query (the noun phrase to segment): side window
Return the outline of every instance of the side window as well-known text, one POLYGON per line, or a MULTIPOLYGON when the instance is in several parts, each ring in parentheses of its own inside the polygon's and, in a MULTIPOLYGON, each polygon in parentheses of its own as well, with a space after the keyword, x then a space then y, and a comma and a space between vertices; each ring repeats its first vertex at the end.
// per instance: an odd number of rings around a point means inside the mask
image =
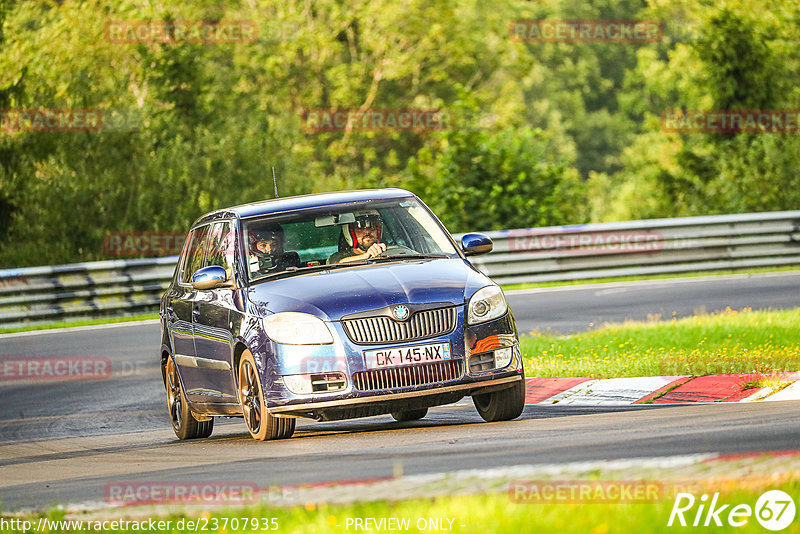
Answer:
POLYGON ((232 260, 234 251, 233 236, 230 230, 230 224, 227 222, 218 222, 213 224, 209 237, 209 247, 208 256, 204 266, 216 265, 223 267, 227 271, 229 278, 232 274, 232 260))
POLYGON ((178 275, 177 277, 180 282, 185 282, 185 274, 191 253, 192 248, 191 244, 196 236, 196 231, 192 229, 187 236, 183 246, 179 261, 178 275))
POLYGON ((210 224, 196 229, 191 233, 187 245, 187 258, 183 273, 182 281, 185 283, 190 283, 192 274, 197 270, 202 268, 208 244, 207 240, 210 224))

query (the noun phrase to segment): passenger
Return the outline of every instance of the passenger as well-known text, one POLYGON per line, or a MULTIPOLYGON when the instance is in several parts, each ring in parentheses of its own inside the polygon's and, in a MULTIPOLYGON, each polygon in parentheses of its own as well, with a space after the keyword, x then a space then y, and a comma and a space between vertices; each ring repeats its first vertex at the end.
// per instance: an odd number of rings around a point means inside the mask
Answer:
POLYGON ((375 210, 367 210, 355 213, 355 222, 342 226, 342 231, 345 247, 340 247, 340 251, 331 255, 326 263, 330 264, 354 261, 373 258, 386 251, 386 244, 381 242, 381 234, 382 224, 379 212, 375 210))
POLYGON ((250 246, 250 256, 249 267, 251 273, 268 274, 285 270, 289 267, 298 267, 300 258, 296 252, 284 253, 285 236, 283 230, 279 225, 265 227, 250 230, 249 234, 250 246))

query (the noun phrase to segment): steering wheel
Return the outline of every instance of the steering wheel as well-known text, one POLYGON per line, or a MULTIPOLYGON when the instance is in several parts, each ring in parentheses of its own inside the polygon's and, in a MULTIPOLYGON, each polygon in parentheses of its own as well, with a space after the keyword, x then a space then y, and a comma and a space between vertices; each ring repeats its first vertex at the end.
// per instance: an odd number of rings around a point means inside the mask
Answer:
POLYGON ((397 245, 390 245, 392 246, 387 246, 386 250, 378 256, 404 255, 409 254, 417 254, 417 251, 405 246, 397 245))

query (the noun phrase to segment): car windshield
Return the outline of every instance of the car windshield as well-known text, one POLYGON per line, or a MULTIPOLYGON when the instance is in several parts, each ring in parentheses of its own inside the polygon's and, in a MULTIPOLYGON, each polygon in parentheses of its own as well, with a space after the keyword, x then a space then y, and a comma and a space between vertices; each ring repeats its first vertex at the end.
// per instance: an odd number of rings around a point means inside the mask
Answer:
POLYGON ((296 273, 378 262, 458 256, 453 244, 437 222, 416 199, 403 199, 336 208, 330 208, 244 220, 244 237, 247 248, 247 268, 250 281, 290 275, 296 273), (370 239, 366 235, 387 247, 384 253, 367 261, 340 263, 341 259, 359 254, 359 235, 368 244, 370 239))

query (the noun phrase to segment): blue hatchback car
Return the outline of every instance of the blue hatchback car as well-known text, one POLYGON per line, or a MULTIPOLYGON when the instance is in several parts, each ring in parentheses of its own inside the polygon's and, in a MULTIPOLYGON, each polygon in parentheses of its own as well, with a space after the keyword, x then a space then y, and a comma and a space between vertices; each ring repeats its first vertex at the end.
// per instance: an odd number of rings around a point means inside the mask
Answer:
POLYGON ((202 216, 192 225, 172 281, 161 300, 162 343, 160 357, 172 427, 180 440, 210 436, 215 416, 242 416, 252 437, 258 440, 288 438, 294 433, 296 417, 332 420, 390 414, 399 422, 424 418, 429 407, 452 403, 470 395, 478 412, 487 422, 518 418, 524 408, 524 377, 515 321, 501 289, 469 263, 467 256, 489 252, 493 244, 485 234, 465 234, 458 244, 426 205, 413 194, 400 188, 329 193, 276 199, 219 210, 202 216))

